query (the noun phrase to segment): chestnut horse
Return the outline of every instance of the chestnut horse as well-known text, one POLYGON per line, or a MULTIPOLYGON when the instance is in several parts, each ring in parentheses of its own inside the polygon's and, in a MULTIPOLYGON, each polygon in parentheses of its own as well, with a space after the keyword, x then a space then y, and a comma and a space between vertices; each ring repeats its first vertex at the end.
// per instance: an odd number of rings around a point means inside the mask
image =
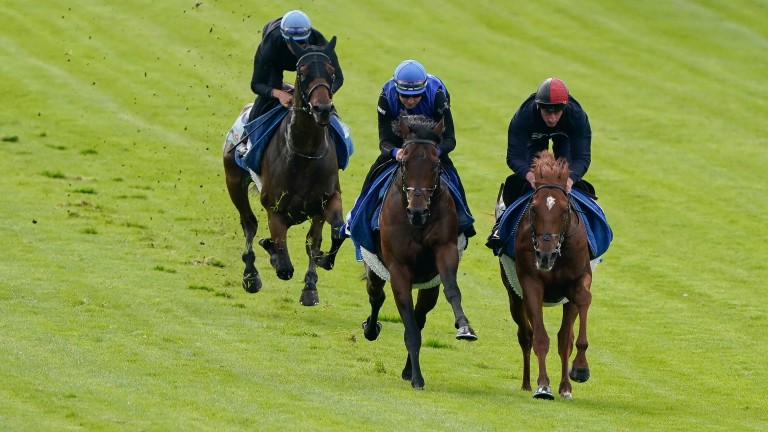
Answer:
POLYGON ((538 154, 533 163, 531 170, 535 175, 535 189, 517 230, 515 249, 515 267, 522 293, 516 292, 502 264, 502 279, 507 289, 512 317, 518 327, 517 337, 522 350, 524 363, 522 389, 530 391, 530 354, 532 348, 538 360, 538 390, 533 394, 535 398, 554 399, 546 367, 546 359, 550 342, 543 321, 543 305, 564 302, 562 320, 558 335, 558 351, 561 362, 560 396, 569 400, 572 396, 572 379, 577 382, 586 382, 590 376, 585 352, 588 346, 587 333, 587 315, 591 300, 592 271, 586 231, 581 216, 574 208, 566 184, 569 174, 569 163, 563 158, 556 159, 547 151, 538 154), (574 344, 574 325, 577 315, 579 319, 578 337, 575 342, 577 351, 570 371, 568 365, 574 344))
MULTIPOLYGON (((402 116, 399 121, 400 135, 404 139, 402 159, 384 199, 380 219, 380 230, 375 236, 376 254, 388 272, 396 305, 405 328, 404 337, 408 356, 401 378, 410 381, 414 389, 423 389, 424 381, 420 368, 419 355, 421 344, 421 332, 426 322, 427 313, 434 308, 439 297, 439 284, 443 283, 445 296, 453 309, 458 339, 473 340, 477 339, 461 307, 461 293, 456 279, 459 261, 458 238, 458 219, 455 204, 446 184, 441 178, 438 148, 444 126, 442 121, 437 123, 423 116, 402 116), (412 293, 414 284, 425 284, 431 288, 419 289, 415 308, 412 293)), ((367 340, 376 340, 381 330, 381 325, 377 320, 379 311, 385 299, 384 287, 385 281, 366 263, 367 290, 372 311, 362 326, 367 340)))
MULTIPOLYGON (((309 265, 304 278, 304 286, 300 299, 301 305, 310 306, 319 304, 316 265, 330 270, 334 264, 336 254, 343 240, 339 235, 339 227, 343 224, 341 192, 338 175, 339 166, 334 145, 328 128, 334 108, 331 89, 335 72, 329 56, 335 48, 336 39, 334 36, 325 47, 302 47, 291 40, 291 45, 298 58, 293 104, 263 153, 262 160, 260 202, 267 212, 270 237, 258 242, 270 254, 270 262, 280 279, 287 280, 292 278, 294 270, 288 251, 286 239, 288 227, 312 220, 306 239, 306 252, 309 258, 309 265), (331 224, 332 244, 328 253, 320 252, 324 222, 331 224)), ((262 282, 255 264, 255 256, 252 246, 258 223, 249 202, 248 185, 252 180, 248 172, 236 164, 232 144, 224 146, 224 164, 227 188, 231 199, 238 211, 245 238, 243 288, 252 293, 261 290, 262 282)))

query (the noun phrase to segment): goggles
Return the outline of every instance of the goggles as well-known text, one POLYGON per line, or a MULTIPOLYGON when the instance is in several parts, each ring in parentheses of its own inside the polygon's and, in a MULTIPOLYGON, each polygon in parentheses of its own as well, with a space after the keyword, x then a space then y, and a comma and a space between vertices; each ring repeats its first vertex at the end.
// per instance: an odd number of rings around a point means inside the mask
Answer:
POLYGON ((563 111, 566 105, 564 104, 538 104, 538 107, 546 111, 555 113, 563 111))
POLYGON ((426 81, 409 81, 397 80, 395 83, 399 93, 404 94, 410 95, 421 94, 426 86, 426 81))
POLYGON ((281 28, 281 33, 285 39, 291 38, 295 40, 302 40, 306 39, 310 36, 311 32, 311 28, 301 27, 289 27, 285 28, 281 28))

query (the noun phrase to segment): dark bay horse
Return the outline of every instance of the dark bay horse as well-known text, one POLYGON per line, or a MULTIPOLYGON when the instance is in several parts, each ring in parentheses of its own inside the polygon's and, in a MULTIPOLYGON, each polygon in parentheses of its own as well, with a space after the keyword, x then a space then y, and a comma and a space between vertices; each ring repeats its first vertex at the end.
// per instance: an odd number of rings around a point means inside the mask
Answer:
MULTIPOLYGON (((440 281, 444 286, 444 293, 454 312, 457 339, 472 340, 478 339, 461 307, 461 295, 457 282, 457 272, 459 261, 458 240, 458 219, 454 201, 446 185, 440 177, 440 166, 438 148, 444 126, 442 121, 437 124, 423 116, 401 116, 399 121, 400 133, 404 141, 402 159, 384 199, 380 220, 380 230, 375 236, 376 254, 389 272, 390 282, 396 305, 405 328, 404 337, 408 356, 401 378, 411 381, 413 388, 423 389, 424 381, 420 368, 419 355, 421 344, 421 332, 426 322, 427 313, 434 308, 439 297, 440 281), (415 308, 412 294, 413 284, 433 281, 439 276, 431 288, 419 289, 415 308)), ((385 280, 366 264, 367 290, 372 312, 363 324, 365 338, 375 341, 381 330, 381 324, 377 321, 379 311, 385 299, 384 287, 385 280)))
MULTIPOLYGON (((334 108, 331 89, 335 72, 329 56, 335 48, 337 38, 333 37, 325 47, 302 47, 291 40, 291 46, 298 59, 293 103, 264 152, 262 161, 260 202, 267 212, 270 237, 258 242, 270 254, 270 262, 280 279, 287 280, 292 278, 294 270, 287 248, 286 236, 289 227, 311 219, 311 225, 306 237, 306 250, 309 260, 300 301, 302 305, 311 306, 319 303, 316 266, 330 270, 334 264, 336 254, 343 240, 339 235, 339 227, 343 224, 341 192, 338 175, 339 166, 334 145, 328 129, 334 108), (320 252, 324 222, 331 224, 332 244, 328 253, 320 252)), ((224 164, 227 188, 231 199, 238 211, 245 238, 245 250, 242 256, 245 266, 243 284, 245 290, 252 293, 261 290, 262 282, 255 264, 255 256, 252 246, 258 223, 249 202, 248 185, 251 181, 250 173, 236 164, 232 144, 224 146, 224 164)))
POLYGON ((566 188, 569 171, 568 162, 562 158, 556 159, 547 151, 538 154, 530 168, 535 175, 535 190, 517 229, 515 249, 515 268, 522 292, 516 292, 502 264, 502 279, 507 289, 512 317, 518 327, 517 337, 522 350, 524 364, 522 389, 530 391, 530 354, 532 348, 538 360, 539 375, 537 380, 538 390, 533 394, 535 398, 554 399, 546 367, 546 358, 550 343, 543 321, 543 305, 564 302, 562 320, 558 335, 558 351, 561 362, 560 396, 569 400, 572 396, 572 379, 577 382, 586 382, 590 376, 585 352, 588 346, 587 333, 587 315, 592 296, 590 291, 592 272, 585 226, 580 215, 574 208, 566 188), (578 315, 579 319, 578 337, 575 342, 577 352, 570 370, 568 364, 574 346, 574 324, 578 315))

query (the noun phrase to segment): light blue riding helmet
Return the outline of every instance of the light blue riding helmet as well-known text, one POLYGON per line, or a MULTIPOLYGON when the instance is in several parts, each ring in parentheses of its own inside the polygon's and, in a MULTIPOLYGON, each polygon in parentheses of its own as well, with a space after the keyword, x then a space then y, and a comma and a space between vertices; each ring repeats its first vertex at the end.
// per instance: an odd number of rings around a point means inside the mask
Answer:
POLYGON ((303 12, 299 10, 291 10, 284 15, 281 21, 280 27, 283 38, 287 39, 291 38, 295 40, 305 40, 311 35, 311 25, 308 16, 303 12))
POLYGON ((394 72, 394 76, 397 92, 406 95, 413 95, 423 93, 427 82, 427 73, 424 67, 416 60, 405 60, 398 65, 394 72))

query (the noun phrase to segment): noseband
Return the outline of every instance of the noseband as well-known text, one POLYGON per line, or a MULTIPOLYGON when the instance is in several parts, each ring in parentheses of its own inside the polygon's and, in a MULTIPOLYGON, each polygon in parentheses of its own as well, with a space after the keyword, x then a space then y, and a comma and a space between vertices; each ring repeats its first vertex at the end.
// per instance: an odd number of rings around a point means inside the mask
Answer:
MULTIPOLYGON (((332 63, 329 56, 321 52, 308 52, 298 59, 296 68, 298 77, 299 91, 302 97, 302 108, 290 108, 293 110, 299 110, 311 113, 312 106, 310 100, 311 94, 317 89, 321 87, 327 88, 332 99, 333 94, 331 86, 335 80, 335 75, 327 76, 324 66, 332 63), (305 65, 309 68, 310 65, 315 65, 320 63, 321 67, 315 67, 313 71, 315 77, 324 77, 328 81, 319 83, 307 90, 303 86, 304 80, 308 76, 301 73, 301 66, 305 65)), ((313 76, 313 73, 308 75, 313 76)))
POLYGON ((558 239, 555 249, 555 253, 559 256, 561 255, 561 246, 565 239, 573 235, 578 227, 578 224, 569 235, 565 234, 570 222, 570 213, 573 208, 571 202, 570 196, 564 187, 558 184, 549 183, 538 186, 534 191, 534 195, 543 189, 559 189, 564 193, 568 201, 568 211, 566 212, 565 219, 561 233, 537 233, 533 224, 532 208, 529 203, 528 213, 529 221, 531 227, 533 248, 537 252, 539 252, 539 243, 536 239, 540 236, 543 241, 550 241, 556 235, 558 239))
MULTIPOLYGON (((428 208, 434 193, 434 191, 439 187, 441 166, 442 165, 438 164, 438 171, 432 188, 424 188, 406 187, 405 174, 406 169, 404 160, 400 160, 400 169, 402 186, 402 190, 407 200, 409 200, 411 195, 416 197, 427 194, 426 200, 428 208)), ((410 139, 405 141, 402 148, 404 149, 411 144, 428 144, 433 146, 437 149, 439 148, 434 141, 425 139, 410 139)))

